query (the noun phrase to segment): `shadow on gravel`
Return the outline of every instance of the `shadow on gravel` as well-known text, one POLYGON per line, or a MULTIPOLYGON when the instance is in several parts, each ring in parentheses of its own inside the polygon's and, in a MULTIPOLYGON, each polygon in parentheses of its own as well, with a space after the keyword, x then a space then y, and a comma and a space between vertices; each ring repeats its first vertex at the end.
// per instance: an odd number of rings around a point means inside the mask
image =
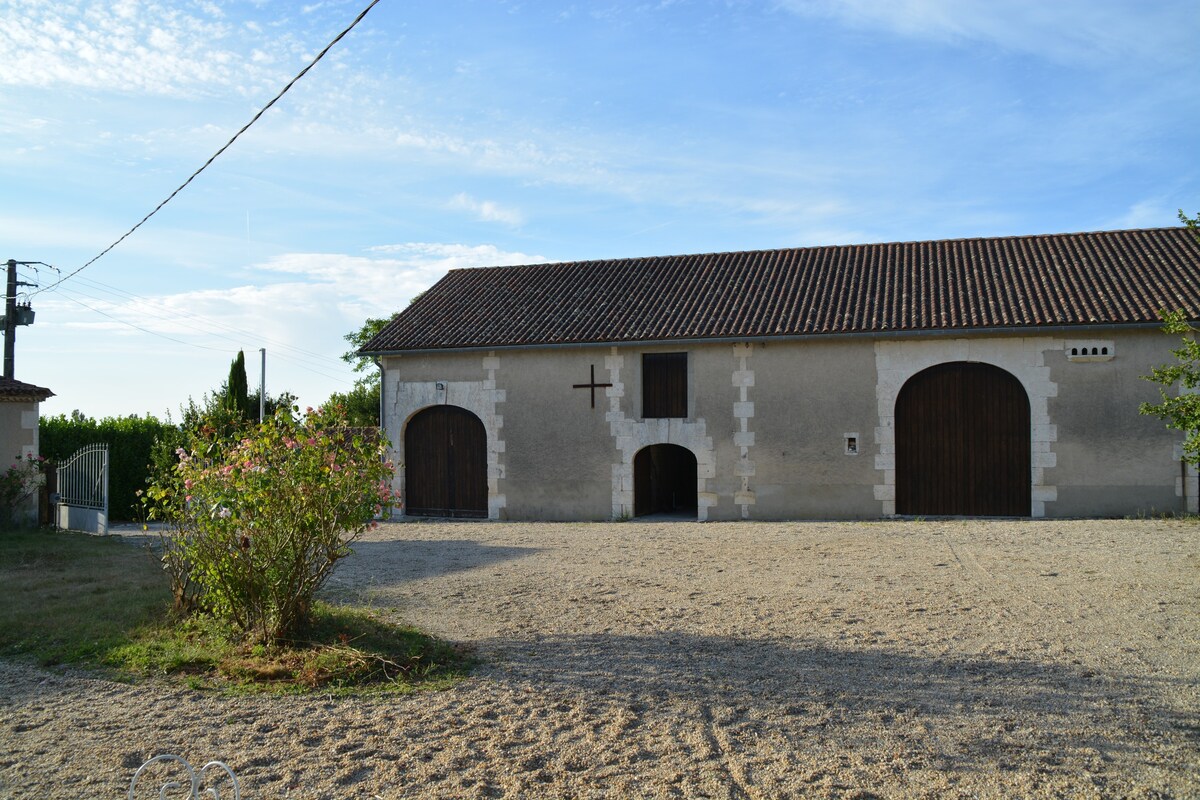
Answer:
POLYGON ((1164 708, 1165 698, 1184 686, 1182 681, 1127 674, 1098 673, 1086 668, 1043 663, 1022 657, 982 658, 931 658, 883 648, 833 648, 818 642, 663 634, 655 637, 601 635, 552 637, 512 647, 510 641, 489 643, 506 651, 505 677, 571 688, 636 708, 677 707, 680 700, 728 706, 771 715, 793 715, 827 725, 868 718, 887 728, 897 718, 919 719, 950 729, 969 718, 974 726, 982 721, 989 735, 972 741, 971 750, 1083 747, 1102 753, 1142 750, 1148 736, 1171 735, 1175 741, 1197 739, 1193 716, 1185 709, 1164 708))
POLYGON ((351 544, 355 554, 339 565, 336 575, 344 583, 362 582, 364 586, 380 587, 485 567, 535 554, 542 549, 533 547, 501 547, 484 545, 472 539, 436 541, 421 540, 359 541, 351 544))

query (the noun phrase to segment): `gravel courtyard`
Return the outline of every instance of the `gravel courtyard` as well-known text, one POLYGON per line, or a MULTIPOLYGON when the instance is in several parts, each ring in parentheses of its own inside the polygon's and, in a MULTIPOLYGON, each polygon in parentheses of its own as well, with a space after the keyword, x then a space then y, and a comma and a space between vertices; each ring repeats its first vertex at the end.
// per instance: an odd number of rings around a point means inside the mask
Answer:
POLYGON ((247 798, 534 797, 888 798, 932 797, 1200 797, 1200 524, 1146 521, 952 521, 852 523, 388 524, 368 537, 336 573, 328 592, 476 648, 484 662, 471 679, 447 692, 368 700, 223 698, 146 682, 130 685, 0 662, 0 798, 124 798, 133 770, 151 754, 177 752, 196 764, 219 758, 236 770, 247 798))

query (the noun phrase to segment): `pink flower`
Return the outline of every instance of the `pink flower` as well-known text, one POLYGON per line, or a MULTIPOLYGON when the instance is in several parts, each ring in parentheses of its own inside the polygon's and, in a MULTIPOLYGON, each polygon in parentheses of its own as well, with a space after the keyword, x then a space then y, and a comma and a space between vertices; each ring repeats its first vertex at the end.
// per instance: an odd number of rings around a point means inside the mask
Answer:
POLYGON ((184 481, 185 488, 189 490, 193 489, 194 481, 189 478, 184 481))

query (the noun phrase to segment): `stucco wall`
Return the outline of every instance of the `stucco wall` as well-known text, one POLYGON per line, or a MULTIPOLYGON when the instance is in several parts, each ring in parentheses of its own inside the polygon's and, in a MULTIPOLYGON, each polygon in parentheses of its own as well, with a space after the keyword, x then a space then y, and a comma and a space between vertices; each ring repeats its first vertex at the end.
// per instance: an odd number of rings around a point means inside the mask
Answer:
MULTIPOLYGON (((625 347, 552 348, 387 358, 384 394, 386 424, 398 464, 403 464, 403 424, 419 409, 442 402, 462 406, 481 418, 488 436, 489 516, 495 519, 609 519, 633 515, 633 457, 644 446, 667 442, 688 448, 697 458, 698 517, 702 519, 875 518, 895 514, 894 399, 906 381, 925 367, 951 361, 982 361, 1017 376, 1030 399, 1033 516, 1103 516, 1183 509, 1185 502, 1176 449, 1180 436, 1136 412, 1139 402, 1156 398, 1154 386, 1140 379, 1155 364, 1170 361, 1171 338, 1150 330, 1081 340, 1058 336, 833 338, 791 342, 625 347), (644 419, 641 414, 643 352, 688 352, 689 404, 686 419, 644 419), (1111 358, 1069 359, 1071 344, 1109 344, 1111 358), (613 384, 593 391, 572 385, 590 383, 613 384), (847 437, 856 439, 857 453, 847 453, 847 437)), ((1195 506, 1195 476, 1187 489, 1195 506)))
POLYGON ((36 455, 38 451, 38 402, 0 402, 0 460, 6 468, 18 454, 24 456, 36 455))
POLYGON ((505 480, 509 518, 551 520, 576 519, 602 520, 611 517, 611 472, 616 450, 606 418, 608 399, 603 388, 596 389, 596 408, 592 409, 589 389, 572 389, 574 383, 591 383, 590 367, 595 366, 596 382, 606 383, 605 348, 590 348, 582 350, 521 351, 503 354, 496 382, 505 389, 509 401, 505 417, 505 480))
MULTIPOLYGON (((39 404, 35 402, 22 402, 0 401, 0 469, 6 470, 14 461, 16 456, 30 456, 38 454, 38 412, 39 404)), ((36 497, 29 500, 26 516, 36 515, 36 497)))
MULTIPOLYGON (((869 344, 858 340, 832 340, 797 343, 771 343, 753 346, 750 360, 754 375, 750 428, 755 437, 751 455, 754 471, 751 483, 756 501, 748 517, 754 519, 879 517, 879 504, 874 501, 871 435, 874 425, 875 362, 869 344), (846 453, 846 434, 856 436, 858 453, 846 453)), ((718 437, 718 464, 723 467, 734 459, 732 437, 718 437)), ((717 484, 723 498, 736 482, 727 469, 719 469, 717 484)))
MULTIPOLYGON (((1090 346, 1109 346, 1112 359, 1069 359, 1070 345, 1085 339, 1064 339, 1064 350, 1047 351, 1045 359, 1052 380, 1058 385, 1058 395, 1050 400, 1049 411, 1057 427, 1057 465, 1046 473, 1057 487, 1057 500, 1047 507, 1047 516, 1121 516, 1186 510, 1179 479, 1181 472, 1177 448, 1182 436, 1166 428, 1159 418, 1139 415, 1138 408, 1141 402, 1158 402, 1157 385, 1141 379, 1153 366, 1172 362, 1171 349, 1177 345, 1177 337, 1149 330, 1086 338, 1090 346)), ((1191 480, 1189 496, 1195 499, 1195 480, 1191 480)))
POLYGON ((880 513, 873 496, 869 435, 873 424, 874 376, 871 350, 860 343, 832 341, 804 345, 721 344, 680 347, 600 347, 502 351, 494 354, 493 386, 483 368, 484 353, 389 358, 386 362, 385 413, 397 464, 403 464, 403 423, 424 406, 445 402, 467 408, 482 418, 490 435, 502 439, 495 490, 505 498, 494 519, 607 519, 633 515, 633 456, 648 444, 671 443, 685 447, 697 457, 698 518, 712 520, 751 518, 874 517, 880 513), (688 352, 689 410, 685 419, 645 419, 642 415, 641 356, 644 352, 688 352), (614 385, 596 389, 596 407, 591 406, 591 390, 573 386, 591 382, 594 366, 596 382, 614 385), (859 453, 847 456, 845 435, 857 436, 859 453), (484 397, 503 397, 495 409, 484 397))

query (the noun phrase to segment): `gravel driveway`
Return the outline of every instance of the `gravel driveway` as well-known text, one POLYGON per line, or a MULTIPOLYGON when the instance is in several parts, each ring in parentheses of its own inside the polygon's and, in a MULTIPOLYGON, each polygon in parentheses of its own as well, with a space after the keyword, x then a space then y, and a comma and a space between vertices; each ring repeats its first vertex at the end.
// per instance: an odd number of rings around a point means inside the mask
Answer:
POLYGON ((485 662, 470 680, 447 692, 368 700, 224 698, 148 683, 130 685, 0 663, 0 798, 124 798, 132 772, 149 755, 176 751, 198 765, 213 758, 228 762, 242 779, 245 798, 536 797, 1199 797, 1200 781, 1200 524, 1174 521, 940 521, 851 523, 389 524, 358 544, 328 590, 451 639, 476 645, 485 662))

